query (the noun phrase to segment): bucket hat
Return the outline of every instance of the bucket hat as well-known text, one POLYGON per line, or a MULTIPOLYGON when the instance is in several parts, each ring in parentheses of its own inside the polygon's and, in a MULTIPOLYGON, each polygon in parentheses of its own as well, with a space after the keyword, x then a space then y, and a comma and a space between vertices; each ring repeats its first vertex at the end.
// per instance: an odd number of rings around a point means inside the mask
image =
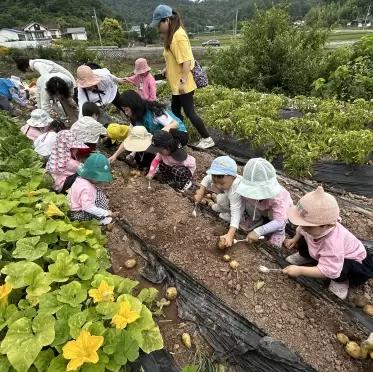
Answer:
POLYGON ((283 188, 278 182, 275 169, 270 162, 262 158, 251 158, 244 168, 242 180, 237 188, 237 193, 247 198, 258 200, 270 199, 279 194, 283 188))
POLYGON ((141 126, 137 126, 133 127, 125 141, 123 143, 124 148, 128 151, 143 152, 147 150, 151 144, 152 142, 152 135, 147 131, 145 127, 141 126))
POLYGON ((125 140, 127 137, 130 131, 130 127, 128 125, 124 125, 113 123, 108 125, 107 132, 107 136, 111 139, 113 143, 117 141, 121 142, 125 140))
POLYGON ((213 161, 210 167, 207 171, 206 173, 210 175, 227 175, 236 176, 237 174, 237 165, 236 163, 231 157, 227 156, 220 156, 213 160, 213 161))
POLYGON ((27 124, 32 127, 39 128, 43 128, 48 126, 52 120, 52 119, 47 112, 41 109, 36 109, 31 112, 31 118, 27 120, 27 124))
POLYGON ((303 226, 320 226, 334 224, 338 221, 340 212, 338 204, 335 198, 331 194, 324 192, 323 188, 320 185, 315 191, 308 193, 301 198, 296 206, 288 207, 287 214, 288 218, 294 225, 303 226))
POLYGON ((160 23, 162 19, 168 18, 173 16, 172 12, 172 8, 166 5, 160 5, 156 7, 153 13, 153 19, 150 26, 153 27, 157 27, 159 23, 160 23))
POLYGON ((81 166, 77 171, 78 175, 86 179, 95 181, 104 182, 109 182, 113 180, 111 172, 110 163, 108 159, 102 154, 94 153, 89 156, 85 163, 81 165, 81 166))
POLYGON ((181 162, 187 160, 188 154, 183 150, 182 146, 179 141, 174 138, 170 133, 163 130, 158 130, 153 135, 151 144, 146 151, 147 152, 155 154, 166 148, 172 147, 176 140, 177 142, 177 149, 168 155, 177 161, 181 162))
POLYGON ((94 73, 94 72, 90 67, 83 65, 78 67, 77 72, 77 77, 76 84, 78 88, 86 88, 97 85, 101 80, 101 77, 94 73))
POLYGON ((135 68, 134 72, 136 75, 143 74, 151 70, 151 69, 148 64, 146 59, 144 58, 140 58, 135 61, 135 68))

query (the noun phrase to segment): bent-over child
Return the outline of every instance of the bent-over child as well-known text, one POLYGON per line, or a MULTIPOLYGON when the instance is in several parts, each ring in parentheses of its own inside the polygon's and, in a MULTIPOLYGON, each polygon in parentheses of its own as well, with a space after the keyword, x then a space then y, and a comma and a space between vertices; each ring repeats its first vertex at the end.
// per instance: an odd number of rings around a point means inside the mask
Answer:
POLYGON ((40 135, 44 133, 49 124, 52 122, 52 118, 50 117, 48 113, 40 109, 36 109, 31 112, 31 117, 27 121, 25 125, 20 128, 21 132, 25 134, 31 141, 35 141, 40 135))
POLYGON ((242 196, 236 192, 238 186, 241 181, 241 176, 237 174, 237 165, 235 161, 228 156, 222 156, 215 159, 207 171, 207 175, 203 179, 200 187, 195 196, 196 203, 200 203, 203 198, 205 191, 213 184, 220 192, 217 196, 216 203, 211 206, 214 211, 219 213, 219 217, 229 223, 230 225, 227 235, 222 236, 225 240, 228 247, 232 245, 235 233, 239 226, 243 211, 242 196))
POLYGON ((271 234, 268 243, 276 247, 281 247, 285 239, 285 228, 287 221, 287 209, 294 204, 288 191, 279 184, 275 170, 271 163, 262 158, 253 158, 248 161, 244 168, 242 179, 237 189, 237 193, 243 196, 243 202, 245 206, 245 211, 248 217, 241 222, 240 227, 249 233, 246 239, 250 242, 257 242, 260 237, 271 234), (270 221, 264 225, 263 217, 267 217, 270 221))
POLYGON ((78 176, 68 192, 68 199, 71 210, 69 216, 71 220, 86 221, 97 219, 101 225, 108 225, 112 220, 112 213, 109 209, 108 199, 102 190, 97 185, 97 183, 104 182, 111 182, 112 178, 110 164, 107 158, 101 154, 94 153, 90 155, 86 161, 77 171, 78 176))
POLYGON ((362 242, 358 239, 339 222, 339 207, 335 198, 330 193, 325 193, 321 185, 315 191, 308 193, 300 199, 297 205, 289 208, 287 212, 289 220, 298 227, 295 236, 291 239, 286 240, 285 245, 289 249, 297 246, 298 251, 285 259, 291 264, 282 271, 286 274, 294 277, 305 276, 322 279, 331 279, 329 290, 343 300, 347 297, 349 285, 360 285, 365 283, 368 279, 373 277, 373 259, 367 252, 362 242), (315 264, 309 268, 302 265, 315 264))

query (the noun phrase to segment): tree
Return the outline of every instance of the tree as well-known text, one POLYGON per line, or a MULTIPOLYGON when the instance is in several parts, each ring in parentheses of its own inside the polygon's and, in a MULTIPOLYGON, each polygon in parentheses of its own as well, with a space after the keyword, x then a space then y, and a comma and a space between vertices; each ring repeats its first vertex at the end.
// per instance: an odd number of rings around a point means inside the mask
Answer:
POLYGON ((141 40, 145 42, 147 44, 152 44, 158 38, 158 34, 155 28, 149 26, 142 23, 140 26, 140 36, 141 40))
POLYGON ((124 31, 118 20, 111 18, 105 18, 101 25, 100 29, 102 38, 106 41, 109 42, 115 43, 116 45, 121 46, 125 44, 126 42, 124 31))

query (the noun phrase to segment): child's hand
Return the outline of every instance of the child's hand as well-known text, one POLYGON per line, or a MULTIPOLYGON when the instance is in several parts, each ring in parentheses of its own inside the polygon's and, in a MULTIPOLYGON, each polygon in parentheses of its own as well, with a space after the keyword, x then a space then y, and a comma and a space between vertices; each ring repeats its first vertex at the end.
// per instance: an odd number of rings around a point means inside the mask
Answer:
POLYGON ((113 212, 110 210, 108 210, 108 217, 112 217, 113 216, 113 212))
POLYGON ((194 198, 195 198, 195 202, 199 204, 202 200, 204 195, 204 191, 203 189, 199 189, 196 193, 196 194, 194 198))
POLYGON ((148 173, 145 177, 147 178, 145 179, 152 180, 154 177, 154 173, 150 174, 152 173, 148 173))
POLYGON ((296 277, 301 276, 302 274, 302 268, 301 266, 291 265, 283 269, 283 273, 289 276, 296 277))
POLYGON ((130 154, 126 156, 126 160, 132 163, 134 162, 134 157, 130 154))
POLYGON ((115 154, 113 155, 108 159, 110 163, 112 163, 117 160, 117 156, 115 154))
POLYGON ((284 243, 285 247, 289 249, 291 249, 295 248, 296 242, 297 241, 293 238, 291 239, 286 239, 284 243))
POLYGON ((166 69, 167 68, 164 68, 161 73, 165 78, 167 76, 166 69))
POLYGON ((125 78, 119 78, 119 84, 122 85, 126 83, 126 82, 125 78))
POLYGON ((247 235, 246 241, 247 239, 248 243, 255 243, 259 241, 259 236, 256 232, 252 231, 247 235))
POLYGON ((228 247, 232 246, 233 242, 234 234, 232 237, 232 235, 228 233, 219 237, 221 238, 219 239, 224 239, 225 241, 225 246, 228 247))

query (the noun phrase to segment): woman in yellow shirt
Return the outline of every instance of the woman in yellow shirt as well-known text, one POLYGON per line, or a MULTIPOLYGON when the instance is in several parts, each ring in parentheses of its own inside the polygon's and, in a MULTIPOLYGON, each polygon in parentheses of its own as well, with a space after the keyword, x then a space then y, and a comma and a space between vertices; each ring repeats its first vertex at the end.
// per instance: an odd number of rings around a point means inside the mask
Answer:
POLYGON ((166 63, 166 67, 164 71, 166 75, 172 90, 172 101, 171 108, 173 113, 182 120, 181 108, 202 137, 196 146, 200 148, 206 149, 214 146, 215 144, 207 131, 203 121, 195 111, 193 98, 194 92, 197 88, 192 73, 195 63, 190 43, 187 35, 182 25, 181 19, 179 14, 166 5, 159 5, 155 10, 153 14, 153 20, 151 24, 152 27, 157 27, 159 31, 164 37, 164 55, 166 63))

